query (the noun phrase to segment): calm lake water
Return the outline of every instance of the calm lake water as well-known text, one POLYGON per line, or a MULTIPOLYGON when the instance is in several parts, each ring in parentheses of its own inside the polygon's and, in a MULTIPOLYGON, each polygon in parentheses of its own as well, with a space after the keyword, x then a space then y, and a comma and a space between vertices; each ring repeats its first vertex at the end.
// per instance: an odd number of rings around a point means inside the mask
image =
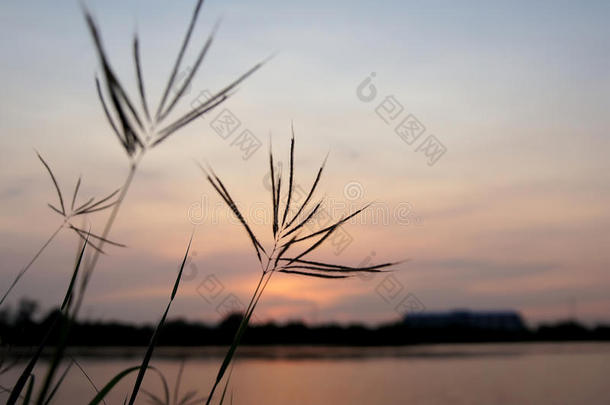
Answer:
MULTIPOLYGON (((229 389, 235 405, 256 404, 274 405, 365 404, 402 405, 407 404, 610 404, 610 343, 535 343, 527 344, 428 345, 424 346, 379 348, 307 347, 241 347, 229 389)), ((187 356, 180 393, 197 390, 203 395, 207 394, 224 353, 224 348, 198 348, 190 349, 162 348, 155 354, 154 363, 166 376, 172 388, 183 356, 187 356)), ((97 350, 73 355, 99 388, 119 371, 138 363, 137 352, 127 349, 97 350)), ((83 404, 96 394, 75 365, 70 371, 54 402, 58 404, 83 404)), ((114 389, 107 400, 107 404, 121 404, 130 391, 135 375, 114 389)), ((144 388, 156 393, 162 392, 159 378, 151 372, 146 379, 144 388)), ((11 386, 21 365, 0 377, 3 386, 11 386)), ((136 403, 149 404, 143 395, 136 403)), ((6 394, 2 394, 0 401, 6 401, 6 394)))

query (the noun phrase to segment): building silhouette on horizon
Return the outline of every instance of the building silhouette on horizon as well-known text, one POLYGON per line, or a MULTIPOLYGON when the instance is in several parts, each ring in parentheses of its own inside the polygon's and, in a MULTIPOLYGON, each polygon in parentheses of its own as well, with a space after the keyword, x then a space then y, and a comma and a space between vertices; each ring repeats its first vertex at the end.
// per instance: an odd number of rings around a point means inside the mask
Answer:
POLYGON ((430 329, 439 328, 466 328, 487 330, 494 331, 504 331, 517 332, 527 329, 521 316, 518 312, 510 310, 492 311, 476 311, 459 309, 459 310, 442 311, 434 312, 423 312, 407 314, 404 319, 404 324, 409 327, 430 329))

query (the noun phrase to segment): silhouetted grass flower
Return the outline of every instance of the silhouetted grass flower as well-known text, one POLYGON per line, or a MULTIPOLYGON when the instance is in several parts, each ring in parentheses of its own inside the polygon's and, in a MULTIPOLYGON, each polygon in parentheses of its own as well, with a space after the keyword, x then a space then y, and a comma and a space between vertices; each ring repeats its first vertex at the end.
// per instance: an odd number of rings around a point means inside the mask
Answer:
MULTIPOLYGON (((218 24, 214 27, 208 38, 202 46, 192 67, 181 85, 178 85, 178 72, 181 66, 204 0, 197 0, 187 31, 168 79, 162 96, 154 112, 149 107, 140 54, 140 40, 135 33, 132 44, 134 69, 138 87, 139 107, 134 103, 111 66, 109 58, 104 48, 100 31, 89 11, 84 8, 84 14, 101 66, 101 77, 95 76, 96 89, 106 118, 113 132, 119 140, 130 160, 130 169, 101 236, 102 240, 98 248, 102 248, 115 220, 123 200, 129 189, 140 161, 148 149, 156 147, 177 131, 225 101, 236 87, 262 66, 264 61, 255 65, 231 83, 220 90, 204 103, 172 120, 169 119, 170 114, 181 100, 203 61, 212 43, 218 24), (176 89, 170 93, 170 89, 176 89)), ((100 254, 96 251, 87 266, 93 269, 96 265, 100 254)))
POLYGON ((356 267, 311 260, 306 258, 320 247, 341 226, 350 219, 356 216, 370 205, 367 205, 346 216, 330 225, 303 235, 304 226, 314 219, 323 203, 323 198, 313 205, 312 200, 319 183, 326 162, 326 158, 318 171, 308 194, 294 215, 290 215, 295 175, 294 154, 295 141, 293 129, 290 147, 290 162, 287 191, 284 195, 286 203, 282 205, 282 173, 275 170, 273 152, 270 144, 269 161, 272 188, 271 195, 273 210, 272 232, 274 240, 272 248, 266 250, 250 227, 224 184, 212 169, 200 166, 209 182, 236 216, 246 231, 254 249, 262 270, 261 277, 244 315, 233 342, 222 364, 207 401, 209 405, 216 388, 222 379, 239 344, 256 306, 272 276, 276 272, 301 276, 331 279, 344 279, 360 273, 374 273, 386 271, 385 269, 399 262, 390 262, 372 266, 356 267), (295 253, 289 254, 292 249, 295 253))
MULTIPOLYGON (((189 44, 203 1, 197 0, 186 34, 179 51, 162 96, 154 112, 149 109, 140 54, 140 45, 137 33, 133 39, 133 51, 134 69, 138 87, 139 107, 127 93, 113 69, 103 46, 101 34, 91 14, 84 8, 84 14, 101 66, 101 75, 95 77, 96 89, 107 121, 129 158, 130 168, 123 185, 114 192, 100 199, 90 199, 79 205, 77 201, 81 180, 77 181, 69 206, 49 165, 38 155, 50 175, 58 196, 58 202, 48 206, 56 213, 62 216, 63 222, 25 268, 19 274, 0 302, 1 304, 16 283, 65 225, 78 234, 84 241, 62 309, 69 308, 72 302, 72 292, 86 247, 90 246, 95 249, 80 275, 80 285, 71 316, 62 329, 62 344, 56 347, 54 356, 36 403, 41 405, 49 403, 66 375, 67 370, 53 388, 51 383, 65 349, 70 324, 76 317, 84 296, 89 281, 105 243, 122 246, 109 240, 108 236, 135 175, 139 163, 147 150, 156 147, 170 136, 226 100, 240 83, 260 68, 264 62, 257 64, 212 96, 209 100, 174 119, 170 119, 172 112, 185 94, 213 41, 217 24, 201 48, 193 65, 184 81, 178 86, 177 77, 186 49, 189 44), (101 211, 110 209, 110 214, 100 235, 85 231, 71 223, 71 219, 101 211), (170 97, 170 89, 177 89, 174 93, 170 97), (91 244, 91 239, 97 240, 97 245, 91 244)), ((188 252, 188 247, 164 314, 156 328, 141 365, 129 368, 116 375, 100 390, 89 404, 94 405, 103 402, 106 395, 117 383, 128 375, 137 371, 138 375, 129 402, 134 403, 146 371, 161 328, 176 294, 188 252)), ((23 372, 11 392, 8 403, 14 405, 21 396, 27 405, 32 397, 34 384, 34 367, 46 343, 45 338, 23 372)))
MULTIPOLYGON (((124 245, 109 240, 102 236, 96 235, 77 226, 70 222, 71 219, 106 210, 119 202, 115 198, 120 190, 118 189, 106 196, 100 199, 92 197, 80 205, 76 204, 78 194, 81 184, 81 178, 79 177, 76 183, 72 196, 69 208, 56 178, 51 168, 38 152, 36 152, 39 159, 47 171, 50 177, 58 197, 58 201, 56 205, 49 203, 47 204, 50 209, 62 217, 62 222, 32 258, 19 272, 9 287, 0 300, 1 306, 11 291, 61 230, 66 227, 72 230, 83 240, 90 238, 97 239, 99 243, 108 243, 115 246, 124 247, 124 245)), ((101 253, 103 252, 100 246, 90 241, 87 244, 101 253)))
POLYGON ((140 106, 139 110, 125 90, 110 64, 109 59, 104 49, 100 32, 91 14, 85 9, 85 16, 102 68, 103 84, 97 75, 95 79, 97 92, 106 117, 113 131, 130 158, 145 152, 149 148, 154 148, 174 133, 202 115, 216 107, 230 97, 232 91, 244 80, 261 67, 264 62, 259 63, 219 91, 202 104, 173 120, 167 118, 185 94, 203 61, 213 41, 218 25, 216 24, 208 38, 202 46, 194 63, 182 83, 178 86, 178 74, 202 5, 203 0, 199 0, 196 5, 186 34, 161 98, 153 115, 149 109, 140 55, 140 42, 136 33, 133 39, 133 54, 134 68, 138 85, 140 106), (176 89, 173 94, 170 98, 170 89, 176 89))

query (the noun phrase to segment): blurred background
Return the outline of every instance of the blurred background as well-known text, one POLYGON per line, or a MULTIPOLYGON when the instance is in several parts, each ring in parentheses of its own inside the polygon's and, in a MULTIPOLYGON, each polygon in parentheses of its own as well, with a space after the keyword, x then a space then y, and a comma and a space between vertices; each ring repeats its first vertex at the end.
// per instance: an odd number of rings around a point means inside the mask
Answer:
MULTIPOLYGON (((128 248, 108 247, 93 277, 82 309, 82 320, 140 325, 155 322, 163 310, 193 226, 198 226, 185 275, 170 317, 215 324, 247 302, 261 271, 247 236, 193 161, 208 161, 223 180, 257 235, 268 244, 272 241, 268 157, 269 139, 286 175, 291 125, 296 136, 296 184, 308 191, 325 156, 330 155, 317 195, 328 197, 327 212, 336 219, 374 201, 368 214, 342 227, 342 235, 316 254, 319 259, 352 265, 408 259, 390 274, 339 281, 276 275, 256 311, 255 323, 300 321, 312 326, 327 323, 377 325, 426 314, 443 316, 455 309, 518 315, 526 327, 569 320, 591 328, 610 323, 610 227, 609 150, 610 52, 609 3, 602 1, 476 2, 418 1, 350 2, 210 1, 205 4, 178 77, 185 78, 215 22, 222 20, 215 41, 175 115, 179 116, 265 58, 275 55, 226 102, 145 156, 110 236, 128 248), (220 125, 229 116, 233 126, 220 125)), ((0 76, 3 80, 0 104, 0 250, 3 292, 18 272, 63 220, 46 206, 57 198, 47 173, 36 157, 35 148, 50 164, 67 195, 82 174, 81 199, 107 194, 121 185, 130 165, 123 149, 108 125, 96 95, 94 77, 101 69, 78 2, 27 2, 8 0, 0 4, 0 76)), ((138 93, 130 46, 134 31, 139 34, 144 78, 152 105, 159 101, 188 24, 194 1, 86 1, 99 26, 111 64, 134 99, 138 93)), ((70 276, 79 238, 64 230, 14 289, 5 305, 16 311, 23 296, 38 302, 38 318, 59 304, 70 276)), ((100 232, 108 212, 92 215, 82 224, 100 232)), ((521 401, 507 394, 489 401, 521 401)), ((590 396, 572 397, 587 402, 590 396)))
MULTIPOLYGON (((344 228, 354 240, 336 256, 337 249, 323 252, 329 259, 355 265, 373 254, 372 261, 411 259, 394 276, 428 308, 519 309, 531 322, 572 317, 588 322, 609 321, 610 306, 607 244, 610 230, 607 151, 609 78, 608 7, 603 1, 576 5, 566 2, 509 3, 389 2, 378 3, 315 2, 299 5, 276 2, 210 2, 204 5, 192 44, 202 44, 216 21, 222 18, 218 36, 177 113, 186 112, 204 91, 216 91, 269 55, 278 54, 243 85, 226 104, 176 135, 146 157, 111 236, 130 248, 111 250, 96 273, 85 307, 89 317, 147 321, 155 318, 187 241, 193 217, 200 224, 193 249, 199 272, 182 290, 175 312, 196 319, 214 319, 216 311, 198 296, 196 288, 206 275, 215 274, 233 293, 246 298, 258 274, 246 235, 228 214, 192 160, 207 160, 229 186, 241 209, 249 212, 260 237, 270 239, 270 226, 263 213, 270 212, 270 197, 265 185, 269 134, 273 136, 275 153, 287 163, 291 121, 296 131, 296 183, 308 189, 325 154, 331 152, 319 193, 336 202, 336 216, 374 201, 380 204, 375 216, 344 228), (233 134, 218 134, 210 124, 226 108, 241 122, 233 134), (409 145, 396 129, 411 114, 426 130, 416 141, 409 145), (431 167, 424 147, 430 134, 447 150, 431 167), (243 151, 236 139, 247 129, 262 143, 258 149, 243 151), (365 102, 357 89, 371 74, 377 97, 365 102)), ((78 3, 32 4, 9 1, 2 4, 1 74, 5 79, 0 104, 2 143, 0 246, 6 284, 61 221, 45 204, 55 200, 54 189, 32 148, 36 148, 54 169, 62 188, 71 192, 79 175, 83 175, 82 198, 107 193, 119 187, 129 167, 124 152, 106 122, 95 91, 94 80, 99 65, 78 3)), ((192 12, 193 2, 88 2, 101 28, 104 43, 117 74, 135 98, 137 90, 130 49, 134 31, 140 34, 144 76, 150 100, 159 100, 192 12)), ((376 284, 354 280, 338 283, 284 276, 275 278, 260 309, 268 317, 377 322, 395 317, 394 310, 374 293, 376 284)), ((56 303, 68 276, 76 238, 66 231, 11 295, 34 297, 47 307, 56 303)), ((184 65, 193 64, 198 47, 188 49, 184 65)), ((102 216, 90 216, 94 226, 102 216)))

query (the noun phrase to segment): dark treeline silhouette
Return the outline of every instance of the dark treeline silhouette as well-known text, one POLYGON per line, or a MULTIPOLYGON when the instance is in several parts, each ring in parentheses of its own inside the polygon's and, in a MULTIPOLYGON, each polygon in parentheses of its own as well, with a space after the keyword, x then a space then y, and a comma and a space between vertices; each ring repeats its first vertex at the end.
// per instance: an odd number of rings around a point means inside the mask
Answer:
MULTIPOLYGON (((610 340, 610 326, 587 327, 574 321, 566 321, 530 328, 525 326, 508 330, 457 323, 451 323, 433 326, 399 322, 372 327, 360 325, 343 326, 335 324, 309 326, 301 322, 293 322, 281 324, 271 323, 251 326, 246 333, 243 342, 250 345, 273 345, 284 344, 375 346, 438 343, 547 341, 581 341, 610 340)), ((159 346, 197 346, 230 344, 241 319, 241 314, 232 314, 216 325, 180 320, 171 320, 166 323, 159 338, 159 346)), ((154 326, 135 326, 127 323, 82 321, 74 325, 69 342, 70 346, 147 346, 154 326)), ((50 327, 58 310, 52 311, 38 321, 33 319, 38 305, 31 301, 23 300, 15 311, 3 310, 0 314, 0 336, 3 344, 11 346, 36 346, 50 327)), ((57 341, 59 331, 55 331, 50 342, 57 341)))

